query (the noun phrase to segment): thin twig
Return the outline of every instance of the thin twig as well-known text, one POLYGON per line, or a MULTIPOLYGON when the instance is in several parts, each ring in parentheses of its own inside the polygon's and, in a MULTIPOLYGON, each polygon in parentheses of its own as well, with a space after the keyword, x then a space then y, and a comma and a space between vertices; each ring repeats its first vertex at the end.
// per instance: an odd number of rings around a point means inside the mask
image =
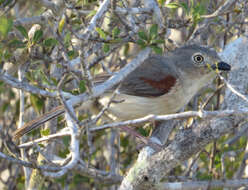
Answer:
POLYGON ((233 87, 232 86, 228 81, 227 83, 227 80, 223 77, 220 75, 219 76, 221 80, 223 80, 227 87, 235 94, 239 97, 241 98, 248 103, 248 100, 245 95, 244 95, 239 92, 233 87))
MULTIPOLYGON (((20 145, 17 146, 20 148, 27 148, 36 144, 36 143, 40 143, 44 141, 49 141, 55 138, 66 136, 69 136, 70 134, 71 133, 67 130, 66 131, 62 130, 64 131, 58 133, 42 137, 38 139, 35 139, 35 140, 20 144, 20 145)), ((65 128, 67 129, 69 128, 65 128)))
POLYGON ((180 113, 164 115, 149 115, 145 117, 137 119, 124 121, 122 122, 117 122, 103 125, 94 127, 89 130, 94 131, 110 128, 124 126, 129 126, 141 124, 148 122, 157 121, 165 121, 175 119, 181 119, 191 117, 198 117, 203 119, 217 117, 222 117, 234 115, 246 115, 248 114, 248 110, 246 109, 242 110, 231 110, 211 111, 202 111, 204 110, 196 111, 189 111, 180 113))
MULTIPOLYGON (((20 101, 20 109, 19 118, 18 129, 19 127, 20 129, 24 122, 23 119, 24 121, 25 104, 24 96, 24 92, 21 88, 19 91, 20 101)), ((27 189, 30 180, 31 170, 29 168, 23 167, 25 178, 25 186, 27 189)), ((21 66, 19 66, 18 71, 18 78, 21 83, 23 79, 24 78, 24 74, 23 67, 21 66)), ((27 155, 25 151, 26 150, 21 150, 21 158, 26 161, 28 160, 27 155)), ((24 139, 25 138, 21 138, 20 141, 20 143, 23 143, 24 139)))
POLYGON ((45 165, 37 165, 34 163, 29 162, 18 159, 7 155, 1 152, 0 153, 0 158, 7 160, 13 163, 22 165, 23 166, 31 168, 38 169, 46 171, 57 171, 61 169, 60 167, 53 167, 45 165))

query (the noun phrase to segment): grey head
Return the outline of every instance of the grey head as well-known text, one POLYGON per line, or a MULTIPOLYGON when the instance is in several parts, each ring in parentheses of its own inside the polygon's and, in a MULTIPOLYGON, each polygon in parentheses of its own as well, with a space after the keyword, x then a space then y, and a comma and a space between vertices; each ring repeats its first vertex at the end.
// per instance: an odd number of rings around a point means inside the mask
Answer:
POLYGON ((201 77, 204 75, 210 74, 211 73, 215 73, 219 71, 228 71, 232 68, 229 64, 222 62, 216 51, 202 46, 196 45, 188 45, 190 46, 186 46, 179 48, 172 52, 170 58, 177 69, 177 70, 183 74, 186 73, 195 77, 201 77))

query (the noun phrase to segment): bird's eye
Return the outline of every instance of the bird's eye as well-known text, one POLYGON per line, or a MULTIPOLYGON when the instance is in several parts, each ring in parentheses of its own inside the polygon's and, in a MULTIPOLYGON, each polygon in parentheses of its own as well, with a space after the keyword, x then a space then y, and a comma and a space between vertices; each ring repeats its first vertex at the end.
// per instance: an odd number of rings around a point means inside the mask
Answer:
POLYGON ((192 55, 194 56, 192 57, 195 64, 200 65, 203 63, 204 63, 204 57, 200 54, 194 54, 196 55, 192 55))

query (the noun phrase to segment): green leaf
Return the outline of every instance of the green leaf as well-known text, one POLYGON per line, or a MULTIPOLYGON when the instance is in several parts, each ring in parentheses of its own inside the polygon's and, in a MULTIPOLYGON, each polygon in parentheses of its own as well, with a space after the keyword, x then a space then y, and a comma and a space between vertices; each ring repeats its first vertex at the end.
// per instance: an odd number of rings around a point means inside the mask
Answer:
POLYGON ((85 81, 83 80, 81 80, 79 84, 79 87, 80 93, 84 93, 86 90, 85 81))
POLYGON ((105 43, 103 46, 103 52, 106 53, 110 50, 110 48, 109 44, 105 43))
POLYGON ((8 33, 11 29, 13 25, 13 21, 10 19, 5 18, 7 17, 0 17, 0 32, 4 38, 5 37, 6 37, 8 33))
POLYGON ((3 53, 3 57, 5 60, 9 60, 12 56, 12 53, 10 52, 6 49, 6 51, 5 49, 3 53))
POLYGON ((160 54, 161 55, 163 51, 161 47, 156 46, 152 46, 153 51, 157 54, 160 54))
POLYGON ((67 32, 64 38, 64 42, 66 47, 70 46, 71 38, 71 33, 69 32, 67 32))
POLYGON ((146 33, 144 33, 146 32, 142 30, 138 32, 138 34, 139 38, 143 40, 148 41, 148 37, 146 33))
POLYGON ((126 57, 127 56, 130 49, 130 46, 127 42, 124 46, 123 53, 126 57))
MULTIPOLYGON (((50 78, 53 83, 54 86, 55 84, 55 87, 58 83, 58 80, 54 77, 50 77, 50 78)), ((59 69, 61 66, 60 64, 56 64, 56 65, 59 69)))
POLYGON ((129 144, 129 139, 127 137, 121 136, 120 139, 120 145, 123 147, 127 147, 129 144))
POLYGON ((54 181, 59 184, 64 188, 66 183, 67 183, 66 180, 67 178, 68 180, 68 176, 67 175, 63 175, 63 176, 58 178, 54 178, 54 181))
POLYGON ((190 3, 191 7, 194 7, 194 3, 195 5, 194 0, 190 0, 190 3))
POLYGON ((49 39, 44 40, 43 43, 46 47, 50 47, 54 46, 58 43, 56 39, 52 38, 47 38, 49 39))
POLYGON ((195 24, 202 20, 201 17, 202 14, 203 16, 206 12, 206 9, 204 5, 199 3, 199 1, 197 4, 191 7, 190 11, 191 15, 192 13, 193 21, 195 24))
POLYGON ((185 13, 189 14, 190 10, 187 4, 188 3, 182 2, 178 4, 182 7, 183 7, 183 9, 187 12, 185 13))
POLYGON ((158 0, 159 5, 161 5, 162 6, 165 2, 167 0, 158 0))
POLYGON ((180 7, 180 4, 176 3, 169 3, 164 6, 171 9, 175 9, 180 7))
POLYGON ((47 74, 45 73, 43 72, 45 71, 40 71, 40 76, 42 80, 42 83, 49 85, 51 85, 51 83, 49 79, 48 78, 47 74))
MULTIPOLYGON (((64 148, 66 149, 60 149, 59 152, 59 156, 63 157, 64 159, 67 155, 67 154, 71 153, 70 152, 68 148, 64 148)), ((70 145, 70 137, 69 136, 66 136, 62 137, 63 144, 67 147, 71 146, 70 145)))
POLYGON ((109 43, 118 43, 122 42, 122 38, 117 38, 110 40, 109 43))
POLYGON ((47 129, 41 130, 41 135, 44 136, 48 136, 50 133, 50 129, 48 127, 47 129))
POLYGON ((5 8, 14 0, 0 0, 0 3, 1 7, 5 8))
POLYGON ((13 39, 13 41, 12 39, 8 45, 13 48, 25 48, 26 47, 26 43, 23 42, 19 40, 15 39, 13 39))
POLYGON ((68 136, 64 136, 62 139, 63 142, 66 147, 69 147, 70 145, 70 137, 68 136))
POLYGON ((141 127, 139 129, 138 127, 138 132, 143 136, 148 136, 149 134, 149 130, 145 129, 141 127))
POLYGON ((162 39, 155 39, 157 40, 152 40, 151 44, 152 43, 157 44, 163 44, 165 41, 162 39))
POLYGON ((146 44, 144 40, 140 39, 138 39, 137 42, 137 44, 141 46, 143 49, 146 45, 146 44))
POLYGON ((73 179, 72 179, 74 187, 76 185, 81 185, 79 184, 85 183, 89 184, 90 182, 90 181, 89 177, 84 176, 79 174, 75 174, 77 175, 74 175, 73 179))
POLYGON ((101 38, 102 38, 106 40, 107 36, 107 33, 106 35, 105 30, 104 32, 101 28, 97 27, 94 29, 97 31, 101 38))
POLYGON ((62 33, 65 22, 65 18, 62 18, 59 23, 58 29, 59 33, 62 33))
POLYGON ((33 38, 33 40, 32 40, 34 43, 38 43, 41 39, 43 35, 43 31, 42 30, 38 30, 36 31, 35 32, 33 38))
POLYGON ((158 25, 157 24, 153 24, 150 28, 149 35, 150 33, 150 39, 154 39, 158 34, 158 25))
POLYGON ((76 51, 72 50, 69 50, 71 51, 67 51, 69 52, 67 53, 70 59, 72 59, 76 57, 78 55, 76 51))
POLYGON ((4 112, 8 109, 7 108, 11 107, 10 106, 10 104, 6 102, 1 106, 1 111, 4 112))
POLYGON ((5 88, 4 87, 4 82, 2 81, 0 81, 0 93, 4 92, 5 88))
POLYGON ((116 36, 117 38, 120 33, 120 30, 116 25, 112 31, 112 36, 115 40, 116 36))
POLYGON ((19 25, 20 26, 16 26, 17 30, 21 33, 24 38, 28 39, 28 34, 26 30, 23 26, 19 25))
POLYGON ((96 10, 92 10, 86 17, 87 18, 89 18, 95 15, 97 11, 96 10))
POLYGON ((30 97, 30 101, 32 105, 37 113, 41 113, 39 112, 42 110, 44 103, 44 101, 36 95, 32 95, 31 93, 30 97))

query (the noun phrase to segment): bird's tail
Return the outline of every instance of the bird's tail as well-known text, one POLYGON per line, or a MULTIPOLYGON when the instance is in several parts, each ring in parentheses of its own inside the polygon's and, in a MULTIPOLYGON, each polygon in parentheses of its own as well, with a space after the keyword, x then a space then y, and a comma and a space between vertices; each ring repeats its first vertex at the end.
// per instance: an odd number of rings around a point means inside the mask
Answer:
MULTIPOLYGON (((20 128, 15 131, 14 130, 13 136, 12 134, 13 139, 17 140, 18 139, 24 135, 35 129, 39 127, 46 122, 52 119, 57 117, 62 114, 65 113, 65 109, 63 105, 61 105, 56 107, 50 111, 40 116, 33 120, 28 122, 25 124, 20 128)), ((91 101, 84 103, 83 109, 86 109, 92 106, 93 102, 91 101)), ((83 107, 81 106, 80 106, 81 108, 83 107)))
POLYGON ((20 128, 16 130, 13 134, 13 139, 17 139, 33 130, 37 128, 46 122, 64 113, 65 111, 64 105, 63 107, 62 105, 55 108, 41 116, 25 124, 20 128))

